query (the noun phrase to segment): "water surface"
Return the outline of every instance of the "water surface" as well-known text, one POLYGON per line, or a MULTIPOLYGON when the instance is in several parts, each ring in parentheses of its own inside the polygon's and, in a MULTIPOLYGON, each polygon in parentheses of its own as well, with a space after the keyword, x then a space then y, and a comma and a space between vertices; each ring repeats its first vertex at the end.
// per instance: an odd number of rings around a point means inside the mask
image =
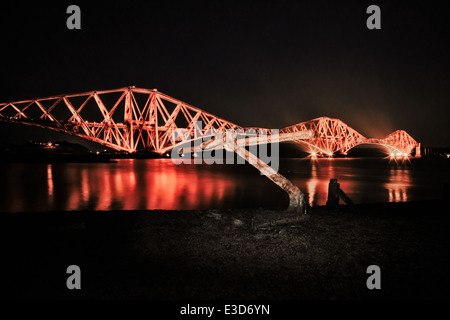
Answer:
MULTIPOLYGON (((0 163, 0 212, 72 210, 102 210, 191 209, 281 207, 287 206, 287 195, 279 188, 250 165, 234 165, 226 164, 202 165, 184 164, 176 165, 169 159, 120 159, 115 163, 0 163)), ((450 182, 450 161, 442 158, 425 158, 394 162, 387 159, 375 158, 344 158, 340 159, 281 159, 279 171, 294 182, 305 194, 310 206, 325 205, 330 178, 336 178, 344 191, 355 203, 410 201, 441 198, 444 184, 450 182)))

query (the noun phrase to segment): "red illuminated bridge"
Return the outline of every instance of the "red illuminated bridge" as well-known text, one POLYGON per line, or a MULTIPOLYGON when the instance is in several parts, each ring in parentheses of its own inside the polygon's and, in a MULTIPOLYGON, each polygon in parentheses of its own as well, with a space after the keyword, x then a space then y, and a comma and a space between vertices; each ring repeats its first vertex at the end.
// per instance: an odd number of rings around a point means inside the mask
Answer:
POLYGON ((289 133, 307 130, 311 130, 315 133, 313 138, 300 140, 295 141, 308 147, 310 153, 319 155, 330 156, 336 153, 347 155, 349 150, 356 146, 364 144, 371 144, 380 145, 386 148, 392 156, 409 156, 414 148, 419 146, 419 143, 412 138, 405 130, 398 130, 390 134, 384 138, 379 139, 367 138, 340 120, 326 117, 323 117, 301 123, 281 129, 280 132, 289 133))
MULTIPOLYGON (((256 128, 244 128, 153 89, 134 88, 134 86, 110 90, 93 91, 74 94, 67 94, 0 104, 0 121, 12 122, 36 126, 71 134, 103 145, 118 151, 133 152, 144 150, 163 154, 182 144, 192 140, 212 136, 217 132, 224 132, 229 129, 243 134, 252 129, 257 133, 263 130, 270 134, 270 129, 256 128)), ((295 141, 308 147, 311 153, 330 156, 336 153, 345 154, 355 146, 363 144, 375 144, 385 146, 392 155, 410 155, 411 151, 419 145, 409 134, 401 129, 381 139, 368 139, 340 120, 323 117, 281 129, 280 133, 292 133, 312 130, 314 137, 295 141)))

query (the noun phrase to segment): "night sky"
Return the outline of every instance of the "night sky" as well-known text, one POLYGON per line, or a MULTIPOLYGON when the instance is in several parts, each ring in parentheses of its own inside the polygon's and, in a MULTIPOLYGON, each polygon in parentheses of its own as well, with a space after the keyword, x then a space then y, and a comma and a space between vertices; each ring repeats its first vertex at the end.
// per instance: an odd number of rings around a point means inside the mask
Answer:
MULTIPOLYGON (((2 3, 0 9, 1 56, 0 71, 1 77, 0 102, 103 89, 110 89, 133 85, 146 88, 153 88, 239 125, 280 128, 322 116, 339 118, 367 137, 381 138, 398 129, 404 129, 425 146, 450 147, 449 115, 450 87, 450 17, 442 5, 428 1, 316 1, 150 1, 113 1, 90 3, 58 1, 55 5, 39 1, 2 3), (75 3, 81 7, 81 30, 69 30, 66 26, 66 7, 75 3), (370 30, 366 28, 367 6, 377 4, 381 10, 381 30, 370 30)), ((3 128, 1 140, 5 140, 5 124, 3 128)))

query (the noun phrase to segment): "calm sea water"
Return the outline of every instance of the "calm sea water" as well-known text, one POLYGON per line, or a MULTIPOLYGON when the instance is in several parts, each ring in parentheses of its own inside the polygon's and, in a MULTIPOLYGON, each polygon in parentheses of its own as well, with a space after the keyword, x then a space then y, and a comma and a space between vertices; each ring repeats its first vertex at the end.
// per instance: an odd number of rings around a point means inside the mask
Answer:
MULTIPOLYGON (((288 199, 285 193, 250 165, 205 165, 174 164, 170 159, 121 159, 114 163, 59 163, 55 164, 35 163, 0 163, 0 212, 79 210, 87 209, 100 210, 191 209, 281 207, 287 206, 288 199)), ((312 206, 322 205, 326 203, 329 179, 336 178, 344 191, 355 203, 392 202, 420 200, 441 198, 444 184, 450 182, 450 160, 442 158, 423 158, 402 162, 396 162, 378 158, 348 158, 344 159, 281 159, 279 172, 293 181, 306 195, 308 203, 312 206)))

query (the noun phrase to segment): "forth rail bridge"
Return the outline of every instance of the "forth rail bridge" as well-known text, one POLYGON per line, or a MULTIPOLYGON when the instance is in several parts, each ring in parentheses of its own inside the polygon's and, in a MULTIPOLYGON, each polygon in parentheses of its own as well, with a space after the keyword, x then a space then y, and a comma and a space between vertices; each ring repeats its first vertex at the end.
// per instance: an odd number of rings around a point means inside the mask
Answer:
MULTIPOLYGON (((289 209, 296 211, 304 210, 304 196, 298 188, 254 155, 246 150, 244 146, 258 143, 257 138, 252 140, 251 133, 256 137, 264 132, 269 138, 265 143, 270 142, 271 129, 261 128, 244 128, 162 93, 155 89, 147 89, 131 86, 110 90, 102 90, 71 94, 65 94, 42 98, 0 103, 0 121, 31 125, 71 134, 92 141, 121 152, 133 153, 144 150, 163 154, 197 139, 208 140, 200 145, 202 150, 218 148, 234 151, 260 170, 270 179, 286 191, 290 200, 289 209), (211 142, 216 135, 231 130, 237 134, 248 135, 243 144, 219 144, 211 142)), ((346 155, 351 148, 363 144, 374 144, 384 146, 393 157, 408 157, 415 147, 417 156, 421 146, 405 130, 398 130, 381 139, 367 138, 340 120, 326 117, 322 117, 280 129, 277 142, 293 141, 307 147, 312 156, 321 155, 331 157, 335 154, 346 155)))

